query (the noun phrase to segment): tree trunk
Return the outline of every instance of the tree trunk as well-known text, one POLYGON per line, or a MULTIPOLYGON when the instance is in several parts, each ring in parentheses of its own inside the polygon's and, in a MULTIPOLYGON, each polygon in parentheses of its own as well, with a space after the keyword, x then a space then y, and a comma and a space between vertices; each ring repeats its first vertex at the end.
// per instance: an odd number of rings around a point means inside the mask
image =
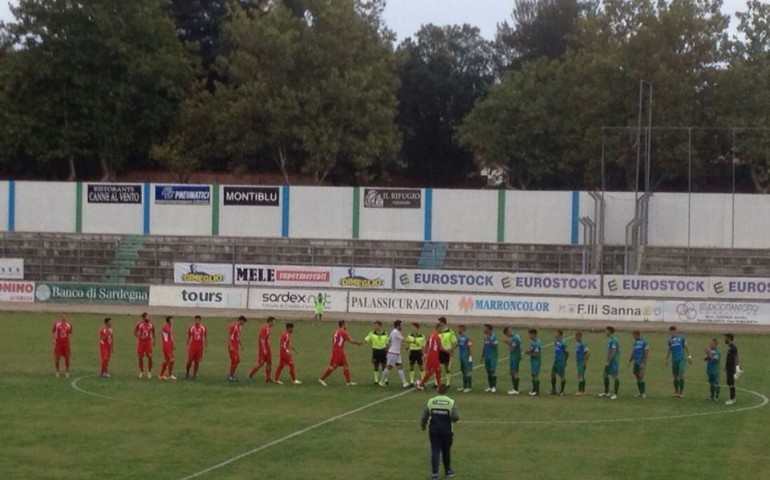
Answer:
POLYGON ((288 172, 288 155, 283 147, 278 147, 279 166, 282 174, 286 185, 290 185, 290 180, 288 172))
POLYGON ((103 182, 114 181, 114 172, 111 167, 109 160, 106 156, 101 156, 100 163, 102 171, 102 175, 100 179, 103 182))
POLYGON ((76 170, 74 158, 71 154, 68 159, 69 173, 67 180, 67 181, 72 182, 76 180, 76 170))

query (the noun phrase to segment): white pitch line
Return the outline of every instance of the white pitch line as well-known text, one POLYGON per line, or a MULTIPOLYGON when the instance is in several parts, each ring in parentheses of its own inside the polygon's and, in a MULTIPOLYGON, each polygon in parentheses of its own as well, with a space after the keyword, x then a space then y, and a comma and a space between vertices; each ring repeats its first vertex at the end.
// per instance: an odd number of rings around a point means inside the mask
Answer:
MULTIPOLYGON (((409 389, 390 396, 389 396, 355 409, 330 418, 318 423, 305 428, 273 441, 255 448, 224 461, 216 465, 212 466, 179 480, 191 480, 231 464, 239 460, 260 452, 328 424, 360 412, 377 405, 405 395, 415 391, 414 389, 409 389)), ((501 363, 510 357, 506 357, 497 361, 501 363)), ((553 345, 553 342, 541 347, 544 348, 553 345)), ((472 368, 474 369, 479 368, 483 366, 480 364, 472 368)), ((456 376, 460 374, 459 371, 451 376, 456 376)), ((565 340, 571 338, 565 336, 565 340)))

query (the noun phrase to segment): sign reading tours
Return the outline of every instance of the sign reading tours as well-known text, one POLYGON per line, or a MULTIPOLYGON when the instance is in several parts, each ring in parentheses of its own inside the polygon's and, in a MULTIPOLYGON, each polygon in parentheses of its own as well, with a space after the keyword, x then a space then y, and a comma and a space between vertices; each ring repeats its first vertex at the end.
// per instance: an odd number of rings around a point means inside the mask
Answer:
POLYGON ((155 204, 188 205, 209 205, 211 201, 211 186, 207 185, 155 185, 155 204))
POLYGON ((419 209, 422 205, 422 190, 418 189, 388 189, 366 188, 364 196, 364 208, 371 208, 409 209, 419 209))
POLYGON ((224 189, 224 205, 229 206, 274 206, 276 207, 280 205, 280 191, 278 187, 226 187, 224 189))
POLYGON ((89 184, 87 187, 87 202, 95 204, 142 204, 142 186, 137 184, 89 184))

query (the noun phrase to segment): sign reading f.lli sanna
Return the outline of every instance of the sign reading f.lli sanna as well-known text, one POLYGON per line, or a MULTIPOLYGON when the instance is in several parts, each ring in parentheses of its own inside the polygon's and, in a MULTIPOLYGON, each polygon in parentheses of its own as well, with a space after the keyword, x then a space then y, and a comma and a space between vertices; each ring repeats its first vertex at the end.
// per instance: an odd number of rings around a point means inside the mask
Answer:
POLYGON ((35 302, 67 303, 90 303, 147 305, 149 301, 149 286, 127 285, 98 284, 57 283, 37 283, 35 294, 35 302))

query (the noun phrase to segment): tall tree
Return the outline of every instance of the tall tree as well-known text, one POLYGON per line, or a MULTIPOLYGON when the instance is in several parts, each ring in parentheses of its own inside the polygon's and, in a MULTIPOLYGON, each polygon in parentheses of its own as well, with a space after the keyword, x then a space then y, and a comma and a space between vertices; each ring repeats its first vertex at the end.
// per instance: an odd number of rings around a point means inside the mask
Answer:
POLYGON ((519 69, 526 62, 543 57, 551 59, 563 58, 569 46, 574 43, 572 37, 577 30, 579 21, 584 11, 596 4, 578 0, 515 0, 512 15, 512 23, 504 22, 498 25, 496 44, 502 69, 519 69))
POLYGON ((466 25, 441 27, 430 25, 423 26, 413 39, 406 39, 399 48, 404 57, 401 73, 401 87, 399 93, 399 122, 404 138, 402 154, 407 164, 408 172, 428 185, 451 185, 464 180, 474 171, 472 153, 456 142, 456 129, 494 79, 493 70, 494 54, 492 45, 481 37, 479 29, 466 25))
POLYGON ((295 173, 309 175, 318 183, 324 182, 335 169, 348 169, 360 181, 394 163, 399 143, 398 131, 394 123, 398 82, 395 58, 389 44, 375 24, 360 14, 354 0, 305 0, 306 15, 299 17, 282 4, 273 4, 267 9, 256 12, 233 7, 232 19, 225 28, 229 51, 221 58, 220 67, 230 80, 228 84, 219 86, 216 93, 218 107, 223 113, 223 138, 235 165, 252 163, 267 151, 288 184, 295 173))
POLYGON ((146 156, 152 143, 163 136, 194 73, 193 64, 176 37, 173 24, 164 14, 163 0, 135 0, 129 3, 106 0, 85 0, 78 2, 63 0, 21 0, 18 6, 11 9, 17 20, 7 25, 6 30, 13 38, 14 48, 0 68, 0 100, 7 119, 0 132, 3 154, 16 154, 46 162, 68 162, 70 178, 76 178, 76 161, 96 161, 100 166, 103 179, 112 179, 127 158, 146 156))

